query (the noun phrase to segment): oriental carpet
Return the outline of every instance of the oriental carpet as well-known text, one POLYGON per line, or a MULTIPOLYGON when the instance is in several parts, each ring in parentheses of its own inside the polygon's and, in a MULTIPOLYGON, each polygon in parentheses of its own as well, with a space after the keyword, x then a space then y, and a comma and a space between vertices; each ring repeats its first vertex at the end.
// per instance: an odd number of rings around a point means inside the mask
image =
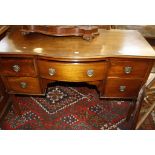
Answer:
MULTIPOLYGON (((16 100, 20 105, 22 112, 20 116, 15 114, 12 107, 7 115, 4 120, 1 126, 1 129, 8 130, 17 130, 15 129, 22 130, 121 130, 126 130, 130 128, 131 122, 126 122, 126 118, 129 107, 131 101, 111 100, 100 99, 97 92, 95 88, 90 86, 86 86, 82 84, 71 84, 63 83, 59 83, 47 88, 48 89, 45 97, 41 97, 33 96, 29 97, 25 96, 17 96, 16 100)), ((145 121, 146 123, 140 129, 155 129, 155 120, 152 118, 155 118, 154 113, 145 121)))

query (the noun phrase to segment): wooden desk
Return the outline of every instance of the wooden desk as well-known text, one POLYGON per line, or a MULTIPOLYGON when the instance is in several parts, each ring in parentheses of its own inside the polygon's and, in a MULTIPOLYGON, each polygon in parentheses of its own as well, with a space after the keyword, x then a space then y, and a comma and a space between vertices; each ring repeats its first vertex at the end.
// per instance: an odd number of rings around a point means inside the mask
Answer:
POLYGON ((136 99, 140 89, 147 79, 151 70, 155 56, 155 52, 145 39, 143 38, 141 34, 133 30, 100 30, 97 37, 90 41, 83 40, 79 37, 54 37, 41 34, 36 34, 22 35, 18 27, 11 30, 0 42, 0 74, 8 94, 44 95, 45 94, 48 83, 57 81, 72 82, 85 82, 96 86, 99 92, 101 98, 113 98, 136 99))

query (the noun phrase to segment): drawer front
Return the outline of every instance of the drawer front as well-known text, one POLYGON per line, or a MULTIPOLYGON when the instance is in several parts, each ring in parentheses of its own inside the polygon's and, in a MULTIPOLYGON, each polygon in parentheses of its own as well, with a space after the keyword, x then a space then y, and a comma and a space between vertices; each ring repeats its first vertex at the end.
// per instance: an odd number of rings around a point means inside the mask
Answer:
POLYGON ((125 77, 130 78, 128 77, 135 78, 144 78, 149 68, 150 69, 152 65, 152 62, 142 61, 111 61, 110 69, 109 72, 108 76, 113 77, 125 77))
POLYGON ((8 77, 7 80, 8 88, 10 93, 15 93, 24 94, 22 93, 26 94, 24 93, 35 94, 41 94, 41 90, 39 80, 37 78, 27 77, 8 77))
POLYGON ((136 79, 130 79, 114 78, 108 78, 106 83, 105 90, 105 97, 129 97, 129 98, 133 97, 137 97, 139 90, 140 89, 142 84, 142 80, 136 79))
POLYGON ((2 58, 0 62, 0 74, 6 76, 36 76, 36 72, 33 59, 29 59, 17 58, 2 58))
POLYGON ((105 78, 106 74, 106 62, 84 63, 70 63, 56 62, 40 60, 38 62, 39 70, 41 77, 46 78, 53 80, 65 81, 74 82, 94 81, 98 80, 102 80, 105 78))

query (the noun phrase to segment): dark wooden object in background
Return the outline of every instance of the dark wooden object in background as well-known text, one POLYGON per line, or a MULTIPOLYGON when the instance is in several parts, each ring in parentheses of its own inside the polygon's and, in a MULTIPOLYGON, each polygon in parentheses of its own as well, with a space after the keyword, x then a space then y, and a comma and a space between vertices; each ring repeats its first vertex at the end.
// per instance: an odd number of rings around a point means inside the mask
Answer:
POLYGON ((25 35, 33 32, 33 33, 35 32, 44 34, 48 35, 57 36, 81 36, 86 40, 90 40, 94 38, 98 33, 99 35, 98 31, 98 27, 96 26, 62 26, 58 25, 44 26, 32 25, 30 26, 22 26, 22 30, 21 28, 22 34, 24 34, 25 35))

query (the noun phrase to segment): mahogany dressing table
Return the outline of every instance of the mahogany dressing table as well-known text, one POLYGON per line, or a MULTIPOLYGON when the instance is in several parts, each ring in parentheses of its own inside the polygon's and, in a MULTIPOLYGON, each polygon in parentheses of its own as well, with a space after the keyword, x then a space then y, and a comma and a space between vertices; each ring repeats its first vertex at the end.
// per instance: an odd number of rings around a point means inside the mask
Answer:
MULTIPOLYGON (((141 34, 133 30, 99 30, 99 35, 90 41, 86 41, 79 37, 56 37, 35 33, 24 35, 21 32, 18 27, 14 27, 0 42, 0 74, 7 93, 13 98, 14 94, 37 95, 45 95, 47 86, 47 84, 58 81, 69 82, 85 82, 91 85, 95 85, 99 93, 100 98, 109 98, 136 99, 139 91, 142 86, 146 81, 150 73, 155 57, 155 52, 145 39, 143 38, 141 34)), ((16 108, 19 109, 17 103, 13 102, 16 108)))

